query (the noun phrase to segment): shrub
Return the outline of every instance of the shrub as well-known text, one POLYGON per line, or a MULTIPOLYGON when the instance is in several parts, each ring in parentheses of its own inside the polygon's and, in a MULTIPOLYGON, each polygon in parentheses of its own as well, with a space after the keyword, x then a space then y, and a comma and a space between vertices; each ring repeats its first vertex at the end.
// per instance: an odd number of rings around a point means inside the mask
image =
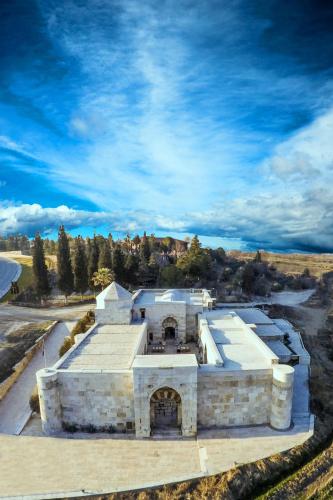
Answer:
POLYGON ((29 404, 32 411, 37 413, 40 414, 40 409, 39 398, 38 393, 37 386, 35 386, 29 400, 29 404))
POLYGON ((92 326, 95 320, 95 316, 94 311, 90 310, 82 317, 84 318, 79 319, 73 328, 70 336, 66 337, 65 338, 63 343, 59 350, 59 356, 61 357, 74 345, 75 341, 75 337, 77 334, 84 333, 92 326))
POLYGON ((73 346, 74 342, 73 342, 71 337, 70 336, 66 336, 59 350, 59 357, 61 357, 73 346))

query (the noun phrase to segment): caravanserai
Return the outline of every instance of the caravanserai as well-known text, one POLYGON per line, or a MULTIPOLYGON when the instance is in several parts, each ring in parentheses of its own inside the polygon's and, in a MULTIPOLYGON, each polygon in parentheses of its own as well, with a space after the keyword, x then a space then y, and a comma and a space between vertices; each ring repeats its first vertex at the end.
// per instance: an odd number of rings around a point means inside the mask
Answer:
POLYGON ((308 396, 308 375, 310 359, 299 335, 287 321, 271 319, 258 308, 216 308, 210 292, 204 289, 141 289, 132 294, 114 282, 97 296, 95 314, 96 322, 86 333, 77 335, 75 345, 52 367, 40 370, 37 375, 43 429, 46 434, 56 434, 69 429, 135 433, 138 438, 147 438, 155 434, 167 434, 183 436, 195 436, 200 428, 225 428, 239 426, 270 425, 273 429, 286 430, 292 425, 293 415, 309 417, 308 396))

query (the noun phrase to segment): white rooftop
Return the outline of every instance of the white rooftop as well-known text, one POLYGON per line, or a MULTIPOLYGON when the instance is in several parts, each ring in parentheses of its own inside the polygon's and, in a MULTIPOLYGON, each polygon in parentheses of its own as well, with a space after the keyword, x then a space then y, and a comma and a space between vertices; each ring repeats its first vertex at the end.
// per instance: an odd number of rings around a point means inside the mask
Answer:
POLYGON ((88 369, 95 370, 129 369, 135 356, 137 347, 142 331, 145 327, 144 324, 133 324, 129 325, 108 325, 98 326, 85 338, 80 342, 70 355, 66 358, 59 368, 61 369, 80 370, 88 369))
POLYGON ((273 363, 278 362, 278 358, 272 351, 236 313, 229 310, 216 310, 204 314, 204 318, 208 321, 208 327, 223 361, 222 369, 231 370, 244 370, 267 369, 271 367, 273 363))
POLYGON ((174 302, 184 303, 194 305, 205 305, 207 299, 210 299, 209 292, 206 290, 184 289, 143 289, 138 291, 134 299, 136 305, 149 305, 174 302))
POLYGON ((179 367, 198 366, 198 363, 195 354, 176 354, 174 355, 138 355, 136 356, 132 366, 134 368, 170 368, 179 367))

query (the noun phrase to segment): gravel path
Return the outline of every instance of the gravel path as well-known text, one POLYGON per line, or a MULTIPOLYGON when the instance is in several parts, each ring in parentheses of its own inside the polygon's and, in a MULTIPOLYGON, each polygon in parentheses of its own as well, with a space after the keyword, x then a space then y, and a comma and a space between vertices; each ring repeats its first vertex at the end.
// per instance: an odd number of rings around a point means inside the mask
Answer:
POLYGON ((10 288, 12 281, 17 281, 21 273, 21 265, 15 261, 6 257, 0 256, 0 298, 6 294, 10 288))
POLYGON ((31 414, 29 403, 29 399, 33 389, 36 384, 36 372, 45 365, 50 366, 56 362, 59 358, 58 352, 65 336, 69 335, 74 322, 58 323, 45 342, 45 354, 46 360, 44 361, 42 351, 38 351, 27 367, 8 393, 0 403, 0 433, 11 434, 19 434, 23 428, 31 414))

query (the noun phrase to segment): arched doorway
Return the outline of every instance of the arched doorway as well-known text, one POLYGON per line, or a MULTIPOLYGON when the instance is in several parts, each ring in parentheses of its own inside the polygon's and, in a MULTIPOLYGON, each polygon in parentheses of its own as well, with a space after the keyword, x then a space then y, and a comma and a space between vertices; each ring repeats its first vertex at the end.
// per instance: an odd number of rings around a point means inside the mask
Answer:
POLYGON ((174 318, 170 317, 167 317, 162 323, 162 330, 163 340, 168 341, 172 341, 176 339, 178 335, 178 326, 177 322, 174 318))
POLYGON ((180 429, 182 420, 181 398, 177 391, 168 387, 163 387, 154 392, 150 400, 150 420, 152 432, 160 432, 180 429))

